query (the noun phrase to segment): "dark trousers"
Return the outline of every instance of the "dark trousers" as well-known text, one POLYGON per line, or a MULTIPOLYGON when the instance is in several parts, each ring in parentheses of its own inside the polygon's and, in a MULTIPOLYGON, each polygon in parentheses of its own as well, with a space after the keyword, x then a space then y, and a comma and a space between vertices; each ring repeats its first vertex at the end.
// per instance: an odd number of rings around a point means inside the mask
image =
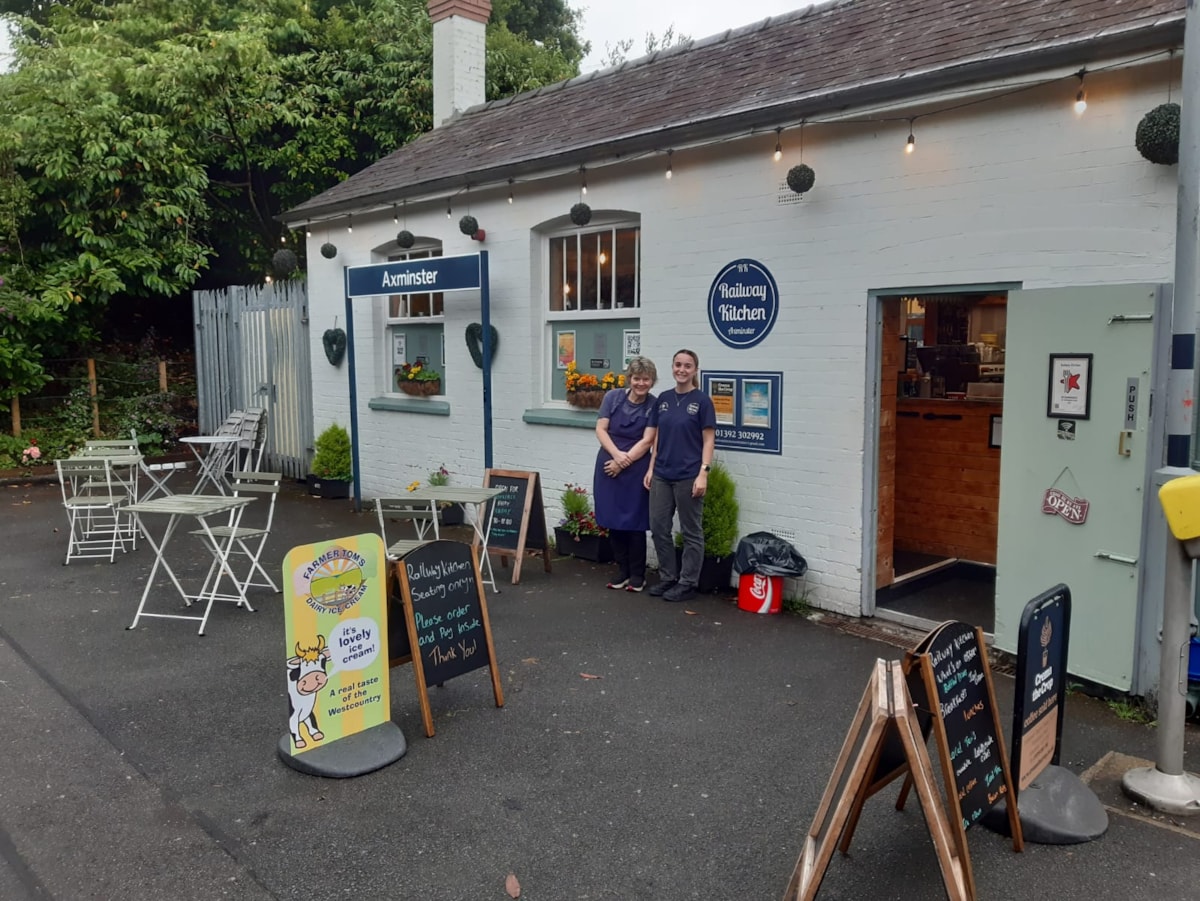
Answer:
POLYGON ((619 576, 617 581, 627 578, 635 585, 644 584, 646 567, 647 552, 646 535, 644 531, 630 530, 610 530, 610 541, 618 568, 619 576))
POLYGON ((703 497, 693 497, 691 493, 694 479, 668 481, 655 476, 650 491, 650 526, 658 560, 660 579, 665 582, 680 581, 694 586, 698 581, 704 555, 704 538, 702 526, 703 497), (684 541, 681 570, 677 571, 672 521, 677 514, 684 541))

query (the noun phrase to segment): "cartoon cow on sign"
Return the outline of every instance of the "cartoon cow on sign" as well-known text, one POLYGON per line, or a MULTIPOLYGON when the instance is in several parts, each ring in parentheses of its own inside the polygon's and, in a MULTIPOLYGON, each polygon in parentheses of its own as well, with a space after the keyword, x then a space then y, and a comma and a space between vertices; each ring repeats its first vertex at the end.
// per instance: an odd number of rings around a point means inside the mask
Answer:
POLYGON ((317 724, 315 709, 317 695, 327 683, 326 665, 331 653, 326 646, 324 636, 318 635, 316 645, 310 648, 302 647, 300 643, 296 642, 296 656, 288 659, 289 729, 296 749, 307 747, 299 726, 304 723, 313 741, 320 741, 324 737, 317 724))

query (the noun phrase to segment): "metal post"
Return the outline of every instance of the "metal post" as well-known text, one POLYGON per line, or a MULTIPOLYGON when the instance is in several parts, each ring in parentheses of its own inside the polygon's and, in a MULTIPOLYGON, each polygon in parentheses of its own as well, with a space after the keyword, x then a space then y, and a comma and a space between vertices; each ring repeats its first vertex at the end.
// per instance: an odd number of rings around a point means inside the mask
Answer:
POLYGON ((484 470, 492 468, 493 461, 491 377, 491 369, 493 348, 491 343, 489 274, 488 251, 480 251, 479 258, 480 290, 481 294, 482 356, 483 420, 484 470))
MULTIPOLYGON (((1200 779, 1183 771, 1184 724, 1186 713, 1186 663, 1180 652, 1189 642, 1191 622, 1191 559, 1181 543, 1172 536, 1167 543, 1158 704, 1158 738, 1155 768, 1137 768, 1126 773, 1121 784, 1126 793, 1155 809, 1177 815, 1200 814, 1200 779)), ((1197 272, 1200 204, 1197 189, 1200 184, 1200 120, 1196 106, 1200 99, 1200 19, 1195 0, 1187 0, 1184 48, 1179 151, 1175 257, 1174 307, 1180 320, 1196 323, 1200 298, 1200 279, 1197 272)), ((1193 468, 1197 467, 1197 426, 1200 422, 1193 414, 1190 447, 1193 468)), ((1196 397, 1200 387, 1195 378, 1200 372, 1194 366, 1192 398, 1196 397)))
POLYGON ((347 354, 349 389, 349 405, 350 433, 352 448, 352 461, 353 499, 355 512, 361 512, 361 490, 358 416, 354 329, 353 316, 353 302, 350 294, 348 270, 344 270, 345 306, 347 341, 347 354))

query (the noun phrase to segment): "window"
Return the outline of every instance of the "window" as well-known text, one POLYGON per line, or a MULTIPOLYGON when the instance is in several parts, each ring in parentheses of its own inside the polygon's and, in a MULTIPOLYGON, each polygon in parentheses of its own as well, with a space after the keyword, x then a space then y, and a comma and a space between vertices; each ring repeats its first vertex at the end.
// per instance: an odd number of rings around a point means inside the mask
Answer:
MULTIPOLYGON (((384 359, 388 361, 387 371, 389 379, 388 392, 398 392, 398 379, 404 365, 422 363, 426 369, 436 370, 441 376, 441 393, 446 394, 446 375, 444 343, 443 293, 393 294, 387 298, 386 333, 387 346, 384 359)), ((443 256, 441 246, 432 244, 407 251, 394 250, 388 253, 387 261, 407 261, 433 258, 443 256)))
POLYGON ((640 349, 640 225, 625 222, 549 235, 546 240, 547 278, 546 333, 550 378, 549 400, 566 401, 565 370, 573 361, 579 372, 601 376, 610 371, 619 374, 625 367, 626 359, 640 349))
POLYGON ((639 245, 640 231, 638 227, 612 227, 549 238, 550 274, 549 308, 551 312, 632 309, 640 306, 639 261, 639 245))

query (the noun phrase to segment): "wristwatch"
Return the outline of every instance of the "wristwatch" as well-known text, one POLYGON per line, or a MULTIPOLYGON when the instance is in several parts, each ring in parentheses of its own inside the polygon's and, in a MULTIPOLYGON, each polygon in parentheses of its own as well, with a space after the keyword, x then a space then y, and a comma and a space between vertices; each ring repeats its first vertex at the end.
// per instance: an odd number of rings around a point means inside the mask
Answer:
POLYGON ((701 470, 704 472, 708 472, 711 471, 711 464, 702 464, 701 470))

